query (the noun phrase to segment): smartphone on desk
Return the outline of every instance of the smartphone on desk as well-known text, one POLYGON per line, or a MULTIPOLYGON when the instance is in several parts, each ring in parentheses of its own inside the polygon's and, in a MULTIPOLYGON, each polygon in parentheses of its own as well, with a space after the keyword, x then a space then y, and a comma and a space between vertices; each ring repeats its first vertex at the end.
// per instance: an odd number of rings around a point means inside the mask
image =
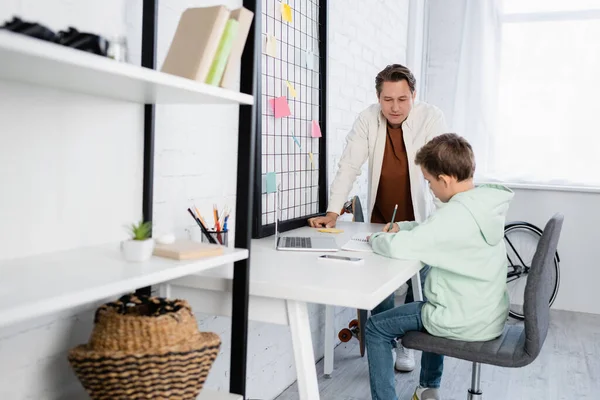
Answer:
POLYGON ((355 264, 360 264, 364 262, 363 258, 354 257, 342 256, 329 254, 325 254, 318 257, 319 260, 328 261, 347 262, 355 264))

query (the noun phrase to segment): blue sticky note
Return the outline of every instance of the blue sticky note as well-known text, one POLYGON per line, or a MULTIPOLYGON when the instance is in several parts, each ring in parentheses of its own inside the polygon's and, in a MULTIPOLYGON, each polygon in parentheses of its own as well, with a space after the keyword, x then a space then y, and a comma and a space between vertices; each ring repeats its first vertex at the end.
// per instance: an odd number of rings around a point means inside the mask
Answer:
POLYGON ((302 149, 301 145, 299 141, 296 137, 295 137, 293 133, 292 132, 292 137, 295 142, 300 149, 301 151, 302 149))
POLYGON ((266 192, 269 193, 274 193, 277 191, 276 174, 275 172, 270 172, 266 174, 266 192))

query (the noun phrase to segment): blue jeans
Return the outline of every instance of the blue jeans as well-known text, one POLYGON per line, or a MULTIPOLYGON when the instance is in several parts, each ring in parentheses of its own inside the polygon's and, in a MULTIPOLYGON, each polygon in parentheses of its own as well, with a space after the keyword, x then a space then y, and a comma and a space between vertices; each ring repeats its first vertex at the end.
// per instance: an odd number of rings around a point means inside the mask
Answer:
MULTIPOLYGON (((372 311, 366 327, 367 340, 366 340, 372 396, 373 400, 396 400, 393 369, 392 362, 391 348, 395 347, 396 339, 402 336, 407 332, 413 330, 424 331, 421 319, 421 310, 423 302, 414 302, 412 282, 408 281, 409 287, 404 305, 394 309, 394 297, 393 293, 376 307, 372 311), (380 341, 388 339, 388 345, 383 345, 380 341)), ((424 387, 439 388, 443 369, 443 356, 431 353, 422 352, 421 361, 420 385, 424 387)), ((427 275, 431 267, 425 266, 420 272, 422 289, 427 275)))
MULTIPOLYGON (((378 313, 389 310, 395 307, 394 299, 395 294, 393 293, 385 299, 371 311, 372 316, 378 313)), ((411 303, 414 301, 414 297, 412 285, 412 279, 407 282, 408 288, 406 295, 405 304, 411 303)), ((429 271, 432 268, 426 264, 420 271, 421 287, 423 291, 425 283, 426 278, 429 271)), ((427 300, 424 295, 424 301, 427 300)))
MULTIPOLYGON (((392 353, 392 341, 410 331, 424 331, 421 316, 421 309, 425 302, 412 302, 378 314, 372 315, 366 325, 366 343, 372 400, 397 400, 395 389, 395 383, 392 353)), ((438 354, 423 352, 421 359, 420 386, 439 389, 443 370, 443 356, 438 354)))

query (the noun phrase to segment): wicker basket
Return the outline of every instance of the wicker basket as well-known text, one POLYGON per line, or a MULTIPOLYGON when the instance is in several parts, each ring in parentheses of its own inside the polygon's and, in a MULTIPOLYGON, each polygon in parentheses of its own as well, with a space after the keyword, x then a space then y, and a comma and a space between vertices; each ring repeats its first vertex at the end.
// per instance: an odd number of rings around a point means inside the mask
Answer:
POLYGON ((97 400, 161 399, 178 400, 195 399, 201 390, 210 369, 218 354, 221 342, 219 336, 213 333, 199 332, 195 318, 188 303, 182 300, 170 301, 162 298, 127 295, 112 303, 103 304, 96 312, 94 328, 88 344, 77 346, 69 352, 68 359, 77 376, 92 399, 97 400))

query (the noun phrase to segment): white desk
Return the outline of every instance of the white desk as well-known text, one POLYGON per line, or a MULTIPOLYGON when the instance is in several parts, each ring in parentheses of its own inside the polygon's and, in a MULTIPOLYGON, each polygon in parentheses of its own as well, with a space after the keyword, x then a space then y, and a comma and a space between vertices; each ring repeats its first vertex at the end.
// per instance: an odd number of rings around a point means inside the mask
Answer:
MULTIPOLYGON (((357 253, 339 252, 338 254, 351 254, 366 258, 363 265, 317 261, 318 252, 275 251, 274 237, 252 241, 251 254, 249 317, 252 320, 290 326, 298 379, 300 400, 319 400, 319 395, 307 306, 307 302, 371 310, 409 279, 413 279, 416 299, 421 299, 419 272, 422 265, 417 261, 394 260, 371 253, 357 253)), ((233 271, 232 266, 225 266, 171 281, 162 287, 162 295, 183 297, 190 301, 196 312, 203 312, 213 315, 229 316, 231 311, 231 290, 233 271)), ((328 235, 335 238, 340 247, 355 233, 380 231, 383 225, 346 222, 340 222, 338 227, 344 230, 344 234, 326 234, 307 227, 284 233, 288 236, 305 236, 328 235)), ((326 327, 326 351, 332 351, 327 357, 332 361, 335 334, 331 319, 326 327)))

